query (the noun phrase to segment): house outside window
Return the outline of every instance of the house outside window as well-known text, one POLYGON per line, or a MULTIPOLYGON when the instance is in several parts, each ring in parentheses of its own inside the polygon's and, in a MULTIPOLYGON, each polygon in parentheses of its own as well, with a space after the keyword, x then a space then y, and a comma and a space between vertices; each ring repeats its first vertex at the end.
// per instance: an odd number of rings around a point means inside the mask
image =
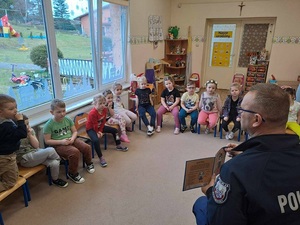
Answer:
POLYGON ((0 17, 0 39, 2 47, 0 53, 0 93, 8 94, 17 100, 18 108, 29 116, 39 114, 44 111, 49 114, 49 104, 52 99, 57 98, 64 99, 68 105, 78 105, 86 103, 92 96, 108 87, 115 81, 126 81, 125 72, 125 61, 127 38, 127 6, 107 2, 83 0, 48 0, 26 1, 21 5, 21 1, 15 0, 12 7, 1 2, 0 17), (103 27, 106 32, 101 32, 103 27), (97 19, 102 16, 101 20, 97 19))

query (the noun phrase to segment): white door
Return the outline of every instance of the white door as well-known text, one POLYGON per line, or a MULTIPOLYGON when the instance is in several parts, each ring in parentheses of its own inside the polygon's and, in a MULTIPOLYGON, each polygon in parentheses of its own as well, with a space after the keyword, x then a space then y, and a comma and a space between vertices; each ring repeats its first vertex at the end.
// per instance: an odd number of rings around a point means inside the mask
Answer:
POLYGON ((247 66, 241 67, 238 66, 239 61, 239 57, 243 35, 244 27, 245 24, 268 24, 267 37, 265 46, 266 50, 270 53, 272 43, 273 31, 275 19, 234 19, 230 20, 226 19, 220 20, 207 20, 207 26, 205 51, 202 81, 203 85, 207 80, 212 79, 216 80, 218 83, 218 88, 225 89, 229 89, 230 84, 232 83, 233 75, 237 73, 241 73, 246 74, 247 66))

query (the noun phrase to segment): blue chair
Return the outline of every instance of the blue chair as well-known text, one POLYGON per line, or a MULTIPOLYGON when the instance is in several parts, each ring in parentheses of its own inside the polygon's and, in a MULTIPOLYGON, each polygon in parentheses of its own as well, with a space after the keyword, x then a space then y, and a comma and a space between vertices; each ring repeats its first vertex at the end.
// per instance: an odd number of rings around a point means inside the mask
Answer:
MULTIPOLYGON (((201 132, 201 125, 199 124, 197 124, 197 133, 200 134, 201 132)), ((214 137, 216 137, 217 131, 217 125, 213 128, 214 132, 214 137)))

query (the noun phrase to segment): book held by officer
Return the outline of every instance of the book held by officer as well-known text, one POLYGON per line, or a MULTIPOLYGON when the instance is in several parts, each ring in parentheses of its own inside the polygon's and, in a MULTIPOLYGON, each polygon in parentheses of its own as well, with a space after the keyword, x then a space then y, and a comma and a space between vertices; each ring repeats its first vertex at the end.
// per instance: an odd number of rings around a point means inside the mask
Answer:
POLYGON ((225 161, 226 153, 224 149, 224 147, 222 147, 216 154, 214 157, 204 158, 186 161, 184 178, 183 187, 183 191, 184 191, 200 187, 207 185, 210 181, 213 174, 214 172, 217 176, 220 172, 220 169, 222 165, 223 165, 225 161))

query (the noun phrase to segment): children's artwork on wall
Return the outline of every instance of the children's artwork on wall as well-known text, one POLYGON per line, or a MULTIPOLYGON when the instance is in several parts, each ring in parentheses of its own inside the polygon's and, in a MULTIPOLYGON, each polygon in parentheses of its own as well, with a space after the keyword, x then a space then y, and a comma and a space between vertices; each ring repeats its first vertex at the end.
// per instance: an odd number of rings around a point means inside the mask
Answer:
POLYGON ((163 39, 163 31, 162 26, 161 17, 156 15, 150 15, 148 19, 149 38, 149 41, 154 42, 158 41, 162 41, 163 39))

